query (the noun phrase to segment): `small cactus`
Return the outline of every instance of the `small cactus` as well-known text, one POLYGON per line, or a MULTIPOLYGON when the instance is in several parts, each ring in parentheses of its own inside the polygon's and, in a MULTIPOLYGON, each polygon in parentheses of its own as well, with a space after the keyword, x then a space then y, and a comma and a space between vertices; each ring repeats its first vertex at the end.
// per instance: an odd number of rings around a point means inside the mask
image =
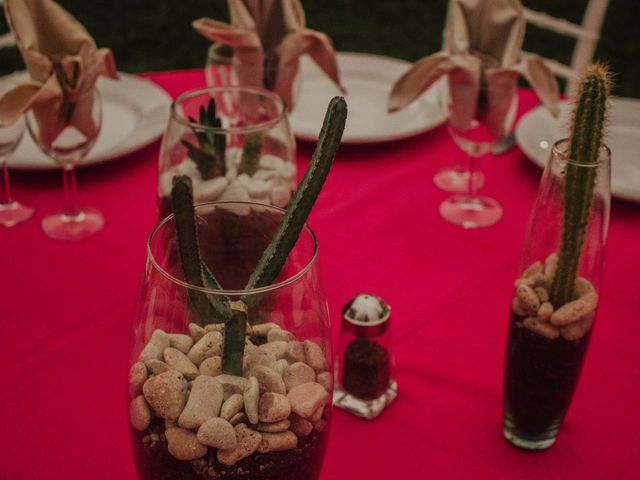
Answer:
POLYGON ((245 135, 243 149, 240 163, 238 169, 238 174, 242 174, 244 173, 252 177, 259 168, 260 157, 263 143, 263 134, 259 130, 254 132, 250 132, 245 135))
POLYGON ((222 120, 216 114, 216 109, 215 100, 211 98, 206 109, 202 105, 200 108, 198 121, 192 117, 188 117, 191 123, 201 125, 205 128, 201 129, 192 124, 192 128, 198 142, 198 147, 185 140, 181 140, 182 145, 187 149, 188 156, 195 162, 203 180, 206 180, 225 175, 226 171, 226 161, 225 157, 226 143, 226 135, 220 132, 215 133, 206 129, 206 127, 215 128, 222 128, 222 120))
POLYGON ((597 165, 604 134, 607 117, 608 100, 611 87, 611 74, 604 65, 596 64, 589 67, 577 94, 571 125, 569 147, 567 155, 569 159, 580 164, 568 162, 566 168, 564 198, 563 227, 560 242, 558 267, 553 282, 550 294, 553 305, 558 308, 572 299, 573 291, 586 231, 590 216, 593 192, 598 169, 585 167, 580 165, 597 165))

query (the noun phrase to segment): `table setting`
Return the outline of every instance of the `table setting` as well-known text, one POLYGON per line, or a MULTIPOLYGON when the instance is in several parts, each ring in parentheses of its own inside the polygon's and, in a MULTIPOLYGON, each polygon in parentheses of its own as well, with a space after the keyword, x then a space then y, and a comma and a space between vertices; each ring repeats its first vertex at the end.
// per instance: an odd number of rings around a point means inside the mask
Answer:
POLYGON ((203 16, 184 26, 185 35, 200 35, 209 40, 200 68, 131 74, 117 69, 118 55, 99 43, 79 20, 54 0, 4 0, 4 15, 26 69, 0 77, 0 158, 3 174, 0 204, 3 277, 0 313, 4 341, 0 407, 9 415, 0 442, 0 477, 16 479, 220 479, 473 478, 636 478, 640 473, 635 439, 640 420, 635 411, 640 374, 635 316, 638 257, 630 251, 639 231, 640 174, 635 163, 638 99, 615 97, 615 74, 602 62, 593 60, 568 98, 560 96, 557 81, 542 57, 522 51, 526 25, 520 0, 449 0, 441 51, 430 52, 414 63, 386 56, 335 49, 330 33, 317 30, 299 0, 228 0, 229 22, 203 16))

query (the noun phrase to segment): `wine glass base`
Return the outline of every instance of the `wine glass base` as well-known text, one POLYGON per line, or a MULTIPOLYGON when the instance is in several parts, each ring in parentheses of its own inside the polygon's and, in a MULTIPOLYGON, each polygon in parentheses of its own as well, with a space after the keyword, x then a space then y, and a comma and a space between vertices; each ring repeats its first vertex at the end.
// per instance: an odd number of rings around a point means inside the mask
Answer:
POLYGON ((26 221, 33 216, 35 210, 33 208, 23 205, 16 201, 14 201, 7 203, 0 203, 0 225, 7 227, 12 227, 19 223, 26 221))
POLYGON ((449 222, 463 227, 467 229, 487 227, 492 225, 499 221, 502 216, 503 212, 501 205, 495 200, 484 196, 471 197, 464 195, 454 195, 441 203, 439 210, 442 217, 449 222))
MULTIPOLYGON (((436 174, 433 179, 437 187, 445 191, 455 193, 460 193, 467 192, 469 188, 468 184, 470 175, 468 169, 462 166, 455 166, 441 169, 436 174)), ((473 175, 476 189, 480 189, 484 184, 484 173, 476 171, 473 175)))
POLYGON ((64 212, 54 212, 46 216, 42 221, 42 228, 45 234, 51 238, 59 240, 79 240, 87 237, 101 230, 106 222, 101 212, 93 208, 82 208, 78 214, 74 215, 70 215, 64 212))

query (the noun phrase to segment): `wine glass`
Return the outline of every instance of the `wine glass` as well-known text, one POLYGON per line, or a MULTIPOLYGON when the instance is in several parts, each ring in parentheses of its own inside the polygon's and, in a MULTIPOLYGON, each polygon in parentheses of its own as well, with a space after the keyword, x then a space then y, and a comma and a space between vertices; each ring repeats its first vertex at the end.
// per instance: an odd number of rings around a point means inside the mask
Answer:
POLYGON ((332 355, 329 313, 318 269, 318 247, 315 235, 307 225, 303 229, 278 278, 269 286, 248 290, 244 288, 259 259, 272 238, 284 214, 283 210, 268 205, 243 202, 213 202, 195 206, 197 237, 203 262, 225 290, 203 288, 185 280, 176 243, 176 223, 173 214, 160 222, 149 237, 144 281, 133 326, 128 405, 131 446, 138 476, 142 480, 177 478, 195 480, 208 477, 214 472, 217 479, 237 479, 237 471, 244 471, 244 477, 253 479, 294 478, 298 480, 317 480, 326 448, 332 412, 332 355), (251 397, 251 385, 258 377, 260 384, 260 405, 276 392, 292 399, 307 390, 314 411, 304 413, 295 406, 281 415, 278 425, 257 423, 270 420, 261 416, 252 418, 252 407, 258 403, 258 381, 251 397), (246 308, 246 319, 236 317, 220 324, 223 314, 196 308, 199 299, 216 304, 227 301, 246 308), (233 445, 234 435, 244 443, 228 447, 210 439, 230 431, 233 445), (168 393, 187 401, 166 409, 156 400, 168 393), (180 357, 190 368, 162 372, 166 362, 174 366, 173 357, 180 357), (193 407, 203 393, 207 396, 207 405, 196 418, 191 418, 193 407), (273 437, 263 430, 280 431, 279 446, 269 445, 273 437), (290 381, 295 371, 304 375, 304 385, 290 381), (157 387, 163 388, 165 380, 172 384, 158 397, 157 387), (180 448, 180 437, 189 440, 188 449, 180 448), (269 381, 269 393, 262 393, 269 381))
POLYGON ((0 192, 0 225, 7 227, 11 227, 30 218, 34 214, 34 209, 24 205, 13 199, 10 188, 9 175, 7 161, 11 154, 15 151, 21 140, 24 132, 25 126, 24 118, 21 116, 12 124, 5 127, 0 127, 0 164, 2 167, 2 177, 0 192))
POLYGON ((283 100, 276 94, 259 88, 226 86, 200 89, 187 92, 177 98, 172 105, 171 114, 163 138, 159 160, 158 195, 159 218, 163 218, 171 212, 170 196, 173 176, 186 175, 191 178, 196 202, 201 203, 218 200, 235 201, 252 201, 283 207, 287 205, 297 184, 297 168, 295 160, 295 143, 283 100))
POLYGON ((235 58, 233 47, 219 43, 214 43, 208 49, 204 68, 206 83, 209 87, 239 86, 260 87, 279 94, 290 99, 290 104, 286 105, 291 112, 301 92, 302 86, 301 76, 298 71, 298 66, 295 62, 280 66, 274 61, 275 57, 267 54, 263 64, 262 74, 261 78, 257 76, 259 72, 252 66, 247 66, 235 58), (290 82, 290 91, 285 89, 285 83, 290 82))
POLYGON ((448 125, 448 131, 458 148, 466 154, 469 165, 466 184, 466 192, 453 195, 441 203, 439 210, 442 217, 449 222, 467 228, 478 228, 490 226, 499 221, 503 213, 502 207, 496 200, 478 193, 481 181, 476 180, 476 163, 478 158, 491 152, 497 143, 511 132, 514 123, 517 106, 517 93, 513 93, 507 101, 508 106, 502 122, 498 125, 490 118, 488 99, 485 89, 480 89, 474 116, 468 124, 460 126, 455 124, 450 117, 448 125))
POLYGON ((65 206, 63 210, 50 213, 42 221, 42 227, 46 235, 54 239, 67 240, 76 240, 84 238, 97 232, 103 228, 105 221, 101 212, 94 208, 80 206, 78 200, 75 167, 89 152, 97 140, 102 124, 102 107, 100 93, 95 88, 90 91, 74 97, 65 95, 34 107, 26 113, 28 130, 38 147, 50 158, 61 165, 63 174, 63 182, 65 198, 65 206))

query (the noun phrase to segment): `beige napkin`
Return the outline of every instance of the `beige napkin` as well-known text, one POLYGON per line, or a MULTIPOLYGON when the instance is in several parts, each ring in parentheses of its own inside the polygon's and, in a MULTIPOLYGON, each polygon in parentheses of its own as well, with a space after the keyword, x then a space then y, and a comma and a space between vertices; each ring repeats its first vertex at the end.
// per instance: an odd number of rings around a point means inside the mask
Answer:
POLYGON ((45 142, 52 142, 67 125, 72 125, 88 138, 94 138, 97 134, 91 114, 94 97, 85 94, 92 92, 99 74, 117 79, 114 57, 109 49, 98 49, 93 39, 82 25, 58 4, 50 0, 4 0, 6 18, 23 58, 31 79, 8 92, 0 100, 0 126, 13 123, 24 111, 34 108, 45 142))
POLYGON ((502 136, 504 121, 511 105, 511 100, 516 91, 518 75, 523 75, 548 109, 555 115, 559 114, 558 100, 560 92, 555 78, 540 56, 529 54, 523 54, 521 50, 525 28, 522 6, 518 0, 450 0, 445 36, 445 50, 417 61, 412 68, 396 81, 388 98, 388 108, 391 113, 405 107, 431 86, 443 75, 447 75, 451 97, 450 120, 453 127, 463 131, 467 130, 475 114, 481 90, 486 88, 486 112, 489 129, 498 138, 502 136))
POLYGON ((307 52, 315 62, 344 93, 344 88, 340 85, 338 69, 332 42, 326 34, 305 28, 305 19, 304 12, 299 0, 228 0, 231 20, 231 25, 207 18, 201 18, 193 22, 193 26, 197 31, 210 40, 231 46, 235 52, 237 74, 240 84, 263 87, 276 92, 282 97, 289 108, 293 108, 293 84, 299 68, 299 57, 307 52))

